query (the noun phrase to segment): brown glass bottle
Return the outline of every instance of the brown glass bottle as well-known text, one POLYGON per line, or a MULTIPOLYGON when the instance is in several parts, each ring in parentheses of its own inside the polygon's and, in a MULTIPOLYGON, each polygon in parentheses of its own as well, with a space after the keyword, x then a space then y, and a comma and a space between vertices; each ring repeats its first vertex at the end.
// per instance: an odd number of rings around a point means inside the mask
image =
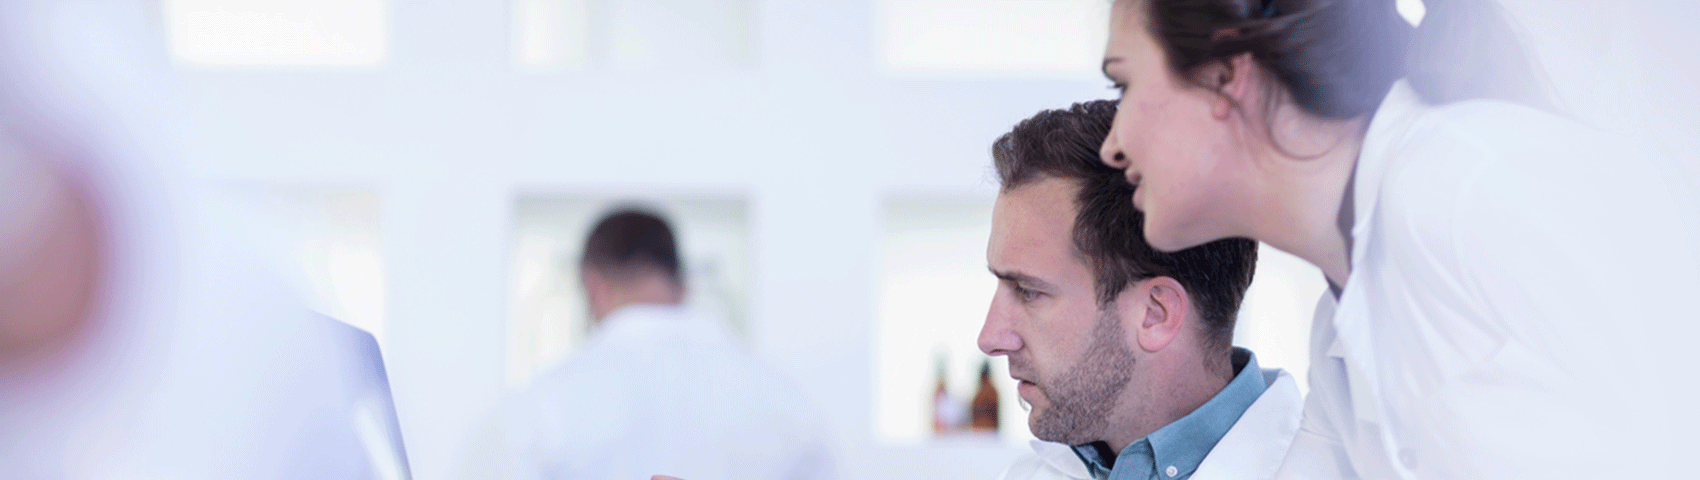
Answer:
POLYGON ((970 430, 978 432, 997 432, 999 425, 999 403, 998 393, 990 378, 990 366, 989 361, 984 361, 980 373, 980 381, 971 403, 970 430))

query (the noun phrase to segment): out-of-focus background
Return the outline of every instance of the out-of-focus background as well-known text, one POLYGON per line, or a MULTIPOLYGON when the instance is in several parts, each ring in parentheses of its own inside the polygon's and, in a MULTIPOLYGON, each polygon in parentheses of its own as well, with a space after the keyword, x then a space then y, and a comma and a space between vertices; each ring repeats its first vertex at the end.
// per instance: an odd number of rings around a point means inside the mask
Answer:
MULTIPOLYGON (((1013 124, 1041 110, 1113 95, 1098 72, 1109 9, 1107 0, 160 0, 150 42, 171 62, 168 84, 182 155, 177 166, 210 188, 219 222, 246 238, 316 309, 374 333, 383 349, 412 472, 424 480, 458 477, 473 433, 501 398, 574 349, 587 333, 576 259, 591 221, 616 202, 636 200, 661 208, 678 227, 694 305, 719 312, 750 348, 795 382, 830 422, 844 479, 991 478, 1027 448, 1025 418, 1001 359, 989 363, 1002 414, 997 432, 934 432, 937 387, 962 406, 977 393, 983 361, 974 341, 996 283, 984 269, 984 251, 996 183, 989 168, 988 145, 1013 124)), ((1324 288, 1320 274, 1293 257, 1265 247, 1236 335, 1267 367, 1286 367, 1304 380, 1311 305, 1324 288)), ((1655 70, 1644 58, 1587 55, 1553 63, 1561 92, 1587 90, 1607 76, 1655 70), (1607 61, 1606 74, 1587 66, 1607 61)), ((1580 15, 1616 13, 1565 3, 1565 17, 1527 0, 1506 2, 1535 28, 1559 31, 1580 15)), ((1636 41, 1606 29, 1569 35, 1543 52, 1612 52, 1636 41)), ((1613 99, 1572 99, 1568 107, 1607 119, 1623 102, 1660 103, 1634 90, 1613 99)), ((1408 17, 1421 16, 1417 2, 1401 2, 1408 17)))
MULTIPOLYGON (((932 426, 941 361, 948 395, 965 410, 986 358, 974 344, 996 281, 985 271, 984 251, 996 187, 988 157, 990 141, 1036 111, 1113 95, 1098 71, 1110 3, 1100 0, 878 0, 839 2, 732 0, 523 0, 479 2, 431 0, 165 0, 161 44, 171 52, 197 171, 220 193, 222 211, 296 283, 315 307, 374 333, 384 349, 413 472, 422 480, 460 476, 470 439, 501 396, 571 351, 587 334, 575 265, 595 215, 624 199, 657 206, 678 224, 694 305, 718 311, 757 353, 790 377, 828 417, 844 478, 991 478, 1027 448, 1025 418, 1001 359, 991 362, 1002 418, 998 433, 935 432, 932 426)), ((1269 250, 1240 333, 1266 364, 1302 371, 1310 306, 1322 281, 1298 260, 1269 250)))

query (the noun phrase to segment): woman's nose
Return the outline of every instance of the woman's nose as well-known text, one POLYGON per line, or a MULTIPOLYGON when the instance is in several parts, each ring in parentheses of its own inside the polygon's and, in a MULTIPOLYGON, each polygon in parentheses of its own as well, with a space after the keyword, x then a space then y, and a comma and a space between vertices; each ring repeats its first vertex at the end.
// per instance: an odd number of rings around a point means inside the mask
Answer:
POLYGON ((1125 169, 1129 166, 1125 155, 1121 149, 1119 140, 1113 129, 1112 129, 1101 146, 1100 151, 1101 160, 1107 165, 1119 169, 1125 169))

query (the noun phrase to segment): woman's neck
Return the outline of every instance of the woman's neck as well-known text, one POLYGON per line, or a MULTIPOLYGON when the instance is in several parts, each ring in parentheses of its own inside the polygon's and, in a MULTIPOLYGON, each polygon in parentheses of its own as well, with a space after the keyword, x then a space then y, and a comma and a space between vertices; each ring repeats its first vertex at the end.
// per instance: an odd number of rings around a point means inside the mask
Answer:
POLYGON ((1365 118, 1342 121, 1307 119, 1286 122, 1291 128, 1277 137, 1283 140, 1283 148, 1269 147, 1267 153, 1272 165, 1269 186, 1270 209, 1259 226, 1257 238, 1305 260, 1321 269, 1331 285, 1342 289, 1350 273, 1350 218, 1342 219, 1342 206, 1346 204, 1357 159, 1362 147, 1365 118))

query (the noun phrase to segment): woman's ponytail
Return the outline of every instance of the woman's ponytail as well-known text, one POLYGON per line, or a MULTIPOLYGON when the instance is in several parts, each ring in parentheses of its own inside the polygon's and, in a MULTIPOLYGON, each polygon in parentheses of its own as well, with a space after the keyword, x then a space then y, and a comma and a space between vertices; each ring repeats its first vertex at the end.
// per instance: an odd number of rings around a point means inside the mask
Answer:
POLYGON ((1413 88, 1426 103, 1437 105, 1480 99, 1502 100, 1542 109, 1552 109, 1542 78, 1508 18, 1495 0, 1423 0, 1427 11, 1412 37, 1410 52, 1407 57, 1406 76, 1413 88))

